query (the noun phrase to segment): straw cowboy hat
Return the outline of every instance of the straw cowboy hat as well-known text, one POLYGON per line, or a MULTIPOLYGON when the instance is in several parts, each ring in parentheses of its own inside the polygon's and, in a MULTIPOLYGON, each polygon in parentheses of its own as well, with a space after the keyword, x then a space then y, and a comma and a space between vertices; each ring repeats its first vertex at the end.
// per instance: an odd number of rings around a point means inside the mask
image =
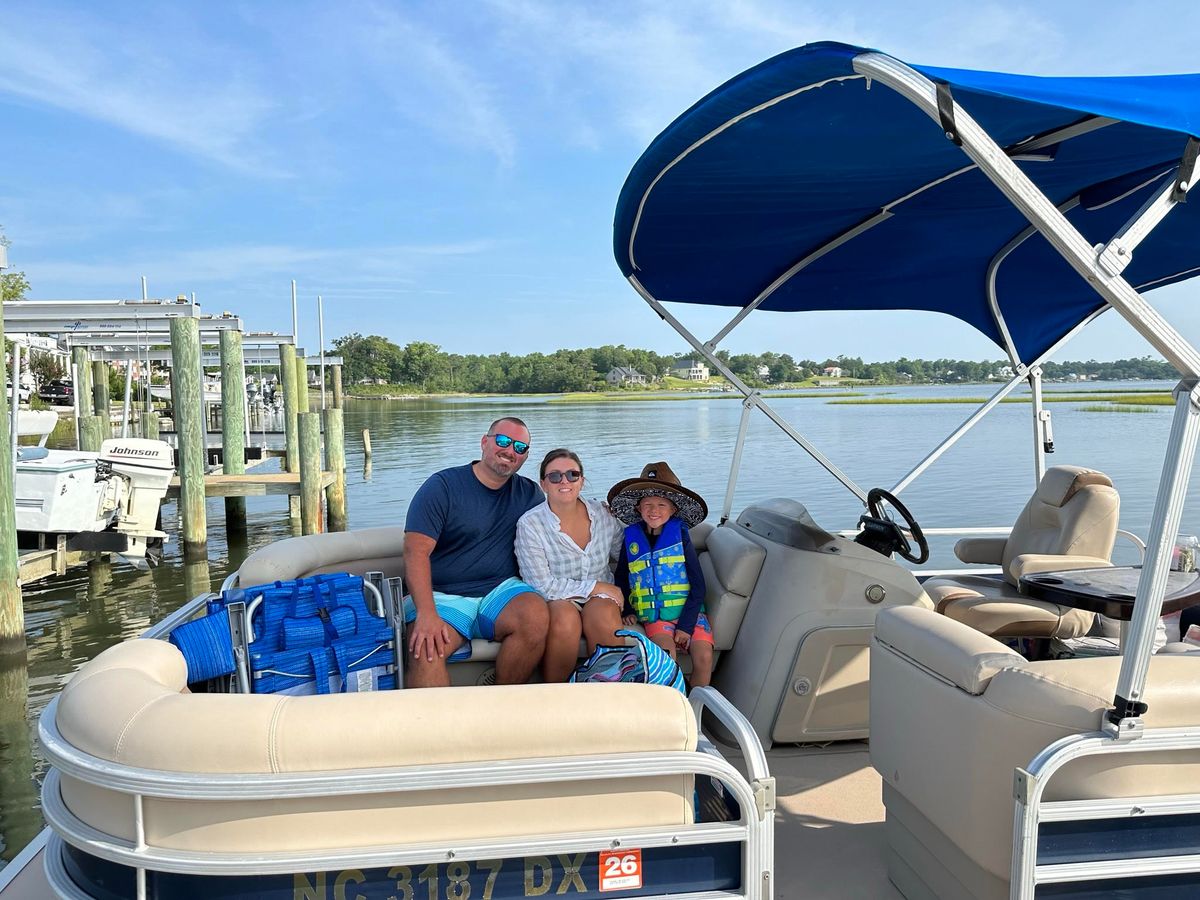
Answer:
POLYGON ((645 465, 639 477, 624 480, 613 486, 609 492, 607 500, 613 515, 626 524, 632 524, 641 520, 637 507, 638 502, 646 496, 655 496, 666 498, 676 506, 679 515, 689 527, 697 525, 706 518, 708 511, 705 501, 696 493, 682 486, 678 478, 664 460, 645 465))

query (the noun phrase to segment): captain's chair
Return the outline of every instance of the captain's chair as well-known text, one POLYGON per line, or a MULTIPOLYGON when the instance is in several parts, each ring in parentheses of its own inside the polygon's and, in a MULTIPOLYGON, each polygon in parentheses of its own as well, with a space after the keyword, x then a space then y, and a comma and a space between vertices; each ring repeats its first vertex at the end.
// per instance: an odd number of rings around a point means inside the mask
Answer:
POLYGON ((955 554, 962 562, 1002 566, 1002 576, 964 575, 928 579, 923 585, 939 612, 995 638, 1015 637, 1072 638, 1088 633, 1095 614, 1025 597, 1017 589, 1021 576, 1048 571, 1108 567, 1118 524, 1119 497, 1109 478, 1099 471, 1064 465, 1048 469, 1007 537, 963 539, 955 545, 955 554))

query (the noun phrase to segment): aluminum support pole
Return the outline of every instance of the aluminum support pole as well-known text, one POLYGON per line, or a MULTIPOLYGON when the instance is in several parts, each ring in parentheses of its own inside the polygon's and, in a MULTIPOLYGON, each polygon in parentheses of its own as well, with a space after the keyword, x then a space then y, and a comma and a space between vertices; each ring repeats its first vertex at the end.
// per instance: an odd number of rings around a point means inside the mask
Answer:
POLYGON ((317 301, 318 309, 319 345, 319 351, 320 361, 319 365, 321 390, 321 411, 326 410, 326 384, 325 361, 324 339, 323 316, 323 303, 322 296, 318 295, 317 301))
POLYGON ((1032 396, 1034 451, 1035 492, 1045 472, 1045 458, 1044 454, 1046 445, 1048 420, 1043 420, 1042 373, 1040 366, 1034 366, 1029 369, 1028 378, 1032 396))
POLYGON ((735 489, 751 413, 756 404, 756 394, 752 397, 747 397, 743 402, 743 407, 733 455, 727 487, 719 522, 723 524, 730 518, 735 489))
POLYGON ((987 401, 979 407, 965 420, 954 431, 907 474, 891 488, 890 493, 897 495, 927 469, 964 435, 972 428, 1024 380, 1024 376, 1018 374, 987 401))
POLYGON ((1176 406, 1148 538, 1146 554, 1137 587, 1134 610, 1122 647, 1122 663, 1116 687, 1115 709, 1110 712, 1104 728, 1118 736, 1140 732, 1145 682, 1157 624, 1161 611, 1175 538, 1181 517, 1200 433, 1200 394, 1194 381, 1185 381, 1176 390, 1176 406))
POLYGON ((125 393, 122 414, 121 435, 122 439, 128 437, 131 408, 132 384, 132 362, 127 361, 125 375, 125 393))
MULTIPOLYGON (((658 315, 662 318, 741 393, 748 398, 755 392, 731 371, 707 346, 703 344, 674 316, 640 284, 636 277, 630 276, 628 281, 658 315)), ((763 401, 758 400, 756 404, 777 426, 824 468, 865 504, 867 493, 836 466, 813 445, 763 401)))

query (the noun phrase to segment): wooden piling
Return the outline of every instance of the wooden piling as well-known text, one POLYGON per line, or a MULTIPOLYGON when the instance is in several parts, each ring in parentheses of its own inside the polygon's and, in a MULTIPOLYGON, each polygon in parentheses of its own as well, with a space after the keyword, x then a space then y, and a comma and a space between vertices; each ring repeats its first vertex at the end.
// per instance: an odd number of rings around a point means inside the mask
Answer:
POLYGON ((171 372, 179 456, 180 497, 178 501, 185 559, 206 556, 207 529, 205 499, 205 440, 202 396, 199 324, 195 318, 176 317, 171 319, 170 330, 172 365, 171 372))
POLYGON ((157 413, 151 411, 140 413, 140 433, 143 438, 158 440, 159 436, 159 417, 157 413))
POLYGON ((369 429, 363 429, 362 436, 363 441, 365 458, 369 460, 372 454, 371 439, 369 429))
POLYGON ((332 385, 333 407, 339 409, 343 409, 343 395, 342 366, 335 363, 332 367, 332 385))
POLYGON ((104 440, 112 437, 111 416, 111 395, 108 377, 108 364, 100 359, 91 362, 92 380, 92 402, 94 414, 101 418, 101 433, 104 440))
POLYGON ((321 485, 320 418, 316 413, 304 412, 298 416, 298 428, 300 459, 300 493, 302 534, 313 534, 321 532, 321 485))
POLYGON ((102 417, 97 415, 85 415, 80 418, 80 450, 99 453, 104 438, 102 422, 102 417))
MULTIPOLYGON (((19 573, 19 560, 16 537, 12 447, 8 440, 2 440, 0 451, 0 512, 3 516, 3 525, 0 529, 0 655, 8 657, 26 652, 25 627, 21 588, 18 581, 19 573)), ((0 422, 4 422, 8 414, 8 395, 0 391, 0 422)), ((0 305, 0 333, 3 333, 3 311, 0 305)))
MULTIPOLYGON (((232 330, 221 330, 220 335, 220 346, 222 402, 223 474, 245 474, 245 371, 241 332, 232 330)), ((241 497, 227 497, 225 501, 227 531, 242 532, 246 526, 246 510, 245 499, 241 497)))
MULTIPOLYGON (((299 403, 296 393, 296 363, 295 346, 287 344, 279 344, 280 368, 280 387, 284 392, 285 443, 286 449, 285 465, 286 471, 293 473, 299 472, 299 455, 297 421, 299 403)), ((298 497, 289 496, 289 515, 299 518, 300 512, 298 497)))
POLYGON ((296 355, 296 390, 299 404, 298 409, 299 414, 309 412, 311 408, 308 384, 308 366, 304 348, 297 347, 295 351, 296 355))
POLYGON ((328 408, 323 412, 324 424, 326 467, 334 476, 334 482, 326 490, 326 499, 328 514, 328 527, 330 531, 345 531, 347 526, 346 499, 346 477, 343 411, 339 408, 328 408))

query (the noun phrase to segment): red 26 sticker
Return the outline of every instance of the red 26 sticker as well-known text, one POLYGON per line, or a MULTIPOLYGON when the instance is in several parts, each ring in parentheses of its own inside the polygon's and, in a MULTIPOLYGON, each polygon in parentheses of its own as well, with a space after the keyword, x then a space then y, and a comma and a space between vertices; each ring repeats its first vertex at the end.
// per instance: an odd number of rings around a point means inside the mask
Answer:
POLYGON ((642 887, 642 861, 640 848, 631 850, 601 851, 599 861, 599 890, 606 891, 642 887))

